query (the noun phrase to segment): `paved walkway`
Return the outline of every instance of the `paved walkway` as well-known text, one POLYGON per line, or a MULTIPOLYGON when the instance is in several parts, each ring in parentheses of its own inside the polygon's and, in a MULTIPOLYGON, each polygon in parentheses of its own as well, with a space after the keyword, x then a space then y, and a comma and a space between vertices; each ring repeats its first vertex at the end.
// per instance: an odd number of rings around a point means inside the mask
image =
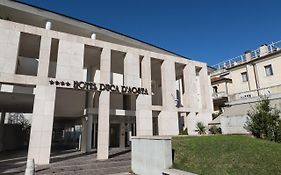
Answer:
MULTIPOLYGON (((110 159, 103 161, 98 161, 96 158, 96 151, 94 150, 90 153, 83 153, 73 150, 63 151, 52 153, 51 157, 51 161, 50 165, 46 166, 42 166, 36 167, 36 174, 47 174, 70 175, 79 174, 83 175, 92 174, 98 175, 117 174, 119 175, 124 174, 129 174, 130 168, 131 158, 131 153, 129 149, 110 149, 110 159)), ((25 167, 26 163, 26 153, 22 152, 16 152, 18 156, 15 156, 12 158, 8 156, 11 155, 11 152, 4 152, 0 157, 0 174, 24 174, 25 167)))

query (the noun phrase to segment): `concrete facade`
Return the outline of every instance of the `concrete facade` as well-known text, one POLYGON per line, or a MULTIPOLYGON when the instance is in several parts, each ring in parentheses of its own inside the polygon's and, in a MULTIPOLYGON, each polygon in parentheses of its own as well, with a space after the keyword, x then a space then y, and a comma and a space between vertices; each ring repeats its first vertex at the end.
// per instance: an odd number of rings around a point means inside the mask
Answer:
POLYGON ((35 8, 5 0, 0 3, 0 15, 12 16, 7 9, 13 7, 17 13, 13 17, 14 21, 0 20, 0 109, 4 112, 19 112, 32 113, 32 120, 31 133, 28 151, 28 158, 33 158, 36 164, 48 164, 52 146, 56 140, 57 135, 52 134, 64 125, 63 136, 66 137, 68 131, 76 130, 76 125, 81 126, 81 137, 79 146, 83 152, 87 152, 96 147, 98 159, 108 159, 109 145, 124 147, 129 145, 128 135, 147 136, 153 136, 153 130, 157 130, 159 135, 178 135, 180 125, 184 125, 190 134, 196 134, 195 129, 196 122, 201 121, 206 124, 211 121, 212 106, 211 101, 210 83, 207 71, 207 64, 187 59, 152 46, 127 38, 127 39, 114 33, 97 33, 93 36, 96 26, 92 26, 93 30, 89 32, 90 26, 85 27, 84 23, 48 12, 43 11, 33 18, 49 22, 41 24, 24 19, 22 13, 27 15, 33 13, 35 8), (138 87, 147 89, 147 94, 118 93, 105 90, 93 90, 93 91, 73 89, 74 81, 120 85, 131 87, 138 87), (179 124, 178 119, 183 113, 187 116, 184 124, 179 124), (59 30, 55 26, 63 26, 61 18, 66 18, 64 22, 70 22, 59 30), (157 124, 153 123, 153 113, 158 113, 156 117, 157 124), (177 101, 181 98, 183 102, 182 106, 177 106, 177 101), (177 86, 179 81, 183 82, 183 88, 177 86), (183 71, 179 71, 177 65, 181 65, 183 71), (157 100, 156 106, 152 103, 157 100), (155 87, 152 82, 157 82, 155 87), (111 37, 112 41, 107 40, 111 37), (114 42, 117 37, 118 41, 114 42), (14 96, 16 100, 12 100, 14 96))
MULTIPOLYGON (((258 100, 260 100, 259 96, 263 96, 266 95, 275 105, 278 100, 281 92, 281 74, 280 70, 281 62, 280 41, 269 45, 263 45, 253 51, 248 51, 244 54, 240 56, 241 60, 234 63, 232 59, 232 64, 224 64, 225 67, 222 67, 212 72, 211 76, 213 92, 213 96, 214 108, 216 112, 221 112, 220 121, 222 132, 226 134, 237 134, 235 133, 245 134, 249 133, 244 128, 247 117, 247 113, 252 110, 258 100), (242 74, 246 75, 248 77, 243 80, 242 74)), ((275 107, 281 109, 279 104, 275 107)), ((224 62, 229 63, 229 61, 224 62)))

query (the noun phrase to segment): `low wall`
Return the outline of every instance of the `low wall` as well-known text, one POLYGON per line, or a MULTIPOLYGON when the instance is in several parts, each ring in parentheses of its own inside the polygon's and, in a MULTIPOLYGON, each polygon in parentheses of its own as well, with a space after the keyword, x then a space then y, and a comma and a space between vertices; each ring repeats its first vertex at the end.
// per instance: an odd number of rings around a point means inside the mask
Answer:
POLYGON ((222 133, 225 134, 248 134, 248 132, 244 127, 245 124, 247 120, 248 115, 242 115, 240 116, 224 116, 220 118, 222 133))
POLYGON ((144 175, 162 175, 162 172, 167 169, 172 167, 172 154, 171 137, 157 136, 153 136, 143 137, 137 136, 131 138, 132 144, 132 160, 131 166, 132 164, 132 171, 137 174, 144 175))

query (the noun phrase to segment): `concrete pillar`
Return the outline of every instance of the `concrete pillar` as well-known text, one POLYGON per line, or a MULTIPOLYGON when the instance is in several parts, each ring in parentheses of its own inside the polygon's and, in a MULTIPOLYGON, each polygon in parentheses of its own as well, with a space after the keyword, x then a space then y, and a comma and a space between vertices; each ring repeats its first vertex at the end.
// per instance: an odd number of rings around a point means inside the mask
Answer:
POLYGON ((93 33, 92 32, 91 39, 96 40, 96 35, 97 34, 93 33))
MULTIPOLYGON (((93 110, 93 102, 95 93, 92 91, 87 91, 86 94, 86 115, 82 120, 82 128, 83 126, 82 133, 82 140, 81 151, 84 152, 90 152, 92 148, 92 141, 93 135, 92 137, 93 121, 93 113, 91 113, 93 110)), ((93 74, 94 69, 92 68, 88 68, 87 73, 87 81, 93 81, 94 73, 93 74)))
POLYGON ((176 86, 175 67, 175 63, 172 59, 168 58, 162 63, 161 70, 162 91, 162 95, 163 103, 162 110, 159 115, 158 118, 159 131, 159 135, 178 135, 179 131, 178 124, 178 113, 176 107, 176 86))
POLYGON ((37 85, 34 91, 35 93, 34 103, 33 108, 33 112, 31 130, 29 146, 28 151, 28 159, 34 159, 36 165, 49 164, 51 145, 53 125, 54 115, 55 100, 56 92, 56 87, 51 86, 37 85))
POLYGON ((76 80, 74 81, 80 80, 84 80, 85 77, 83 69, 84 63, 84 44, 72 41, 68 41, 60 39, 59 43, 58 52, 57 66, 56 73, 56 77, 58 80, 71 81, 76 80))
POLYGON ((269 50, 267 44, 262 44, 264 45, 261 45, 260 49, 259 47, 260 51, 260 56, 263 56, 269 53, 269 50))
POLYGON ((4 130, 4 125, 6 113, 5 112, 1 112, 0 127, 0 151, 4 150, 3 149, 4 143, 3 144, 4 130))
POLYGON ((212 95, 211 83, 210 78, 207 71, 207 66, 203 66, 200 71, 199 73, 200 91, 200 97, 201 107, 197 116, 198 120, 198 121, 202 122, 205 126, 208 126, 208 123, 212 121, 213 104, 212 95))
POLYGON ((86 116, 82 118, 82 134, 81 151, 84 152, 90 152, 92 148, 92 131, 93 115, 91 114, 87 114, 86 116))
POLYGON ((93 122, 93 126, 95 127, 92 128, 93 130, 92 134, 93 132, 93 138, 92 136, 93 141, 92 139, 93 147, 96 148, 95 146, 96 140, 96 122, 93 122))
MULTIPOLYGON (((136 87, 140 87, 140 78, 139 74, 140 70, 140 65, 139 61, 140 61, 139 55, 130 53, 126 53, 126 55, 124 59, 124 85, 127 86, 136 87)), ((136 102, 136 96, 132 95, 129 97, 130 101, 131 110, 135 110, 136 102)))
POLYGON ((246 51, 245 54, 245 58, 247 62, 251 60, 252 56, 251 55, 251 51, 246 51))
POLYGON ((183 104, 184 108, 188 108, 193 111, 198 111, 198 101, 197 92, 196 77, 196 73, 195 66, 191 64, 188 64, 184 67, 183 72, 183 77, 184 89, 183 100, 183 104))
POLYGON ((43 36, 41 36, 40 49, 39 57, 38 72, 37 76, 40 77, 48 77, 49 63, 50 59, 51 43, 51 38, 43 36))
POLYGON ((141 87, 149 89, 148 90, 149 95, 138 95, 136 102, 136 122, 137 136, 149 136, 153 135, 152 113, 152 105, 151 86, 151 58, 147 56, 144 56, 141 63, 141 87))
MULTIPOLYGON (((109 129, 110 103, 110 93, 107 91, 102 91, 100 94, 99 101, 98 122, 98 133, 97 154, 97 159, 101 160, 102 159, 108 159, 109 137, 109 129)), ((100 82, 103 83, 110 83, 110 79, 111 57, 111 50, 107 48, 103 48, 101 55, 100 66, 100 82)))
POLYGON ((48 21, 45 23, 45 29, 50 30, 52 26, 52 22, 48 21))
POLYGON ((13 30, 9 29, 5 29, 1 27, 0 29, 1 39, 0 64, 0 72, 2 73, 6 73, 13 74, 16 72, 16 68, 18 56, 18 52, 20 36, 20 32, 18 31, 13 30))
POLYGON ((246 67, 247 71, 248 79, 249 90, 256 90, 257 88, 256 84, 256 80, 255 80, 256 78, 254 72, 255 72, 254 70, 254 66, 250 64, 247 64, 246 67))
POLYGON ((125 123, 121 122, 123 123, 120 123, 120 139, 119 137, 120 141, 119 139, 120 146, 118 147, 122 148, 125 148, 126 144, 125 146, 125 134, 126 130, 125 126, 126 128, 125 123))
POLYGON ((188 134, 191 135, 198 135, 197 131, 196 133, 197 128, 196 130, 196 124, 198 120, 197 119, 196 113, 194 112, 188 112, 190 113, 186 113, 185 120, 185 125, 187 126, 188 134))
POLYGON ((212 107, 213 105, 212 98, 211 83, 209 75, 208 77, 207 66, 203 66, 200 71, 199 74, 200 89, 201 101, 201 107, 203 111, 212 111, 212 107))

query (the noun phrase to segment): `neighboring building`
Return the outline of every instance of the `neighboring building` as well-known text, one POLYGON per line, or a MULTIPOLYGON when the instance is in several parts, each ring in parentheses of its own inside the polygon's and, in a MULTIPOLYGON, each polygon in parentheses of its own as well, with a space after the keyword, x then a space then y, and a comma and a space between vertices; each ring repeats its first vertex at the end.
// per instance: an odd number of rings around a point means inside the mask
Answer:
POLYGON ((0 108, 1 112, 0 135, 0 151, 3 144, 3 127, 6 113, 32 113, 32 119, 31 132, 28 151, 28 158, 34 158, 36 164, 49 164, 51 146, 59 146, 80 147, 83 152, 88 152, 93 148, 97 148, 97 159, 107 159, 109 147, 126 147, 130 145, 129 139, 130 135, 176 135, 186 127, 189 134, 196 134, 196 122, 200 121, 207 125, 211 120, 211 115, 213 110, 210 84, 210 78, 207 73, 207 65, 201 62, 190 60, 184 57, 160 48, 101 27, 25 4, 7 0, 1 0, 0 5, 0 54, 0 108), (81 132, 82 138, 78 139, 81 132))
POLYGON ((251 110, 259 99, 259 96, 268 96, 272 104, 280 108, 281 99, 281 48, 280 50, 281 41, 279 41, 268 45, 265 44, 253 51, 248 51, 244 54, 229 60, 220 63, 214 66, 217 69, 211 73, 211 82, 213 90, 213 97, 214 109, 216 113, 222 112, 223 113, 219 116, 222 132, 226 134, 231 133, 248 133, 243 127, 247 117, 247 112, 251 110))

